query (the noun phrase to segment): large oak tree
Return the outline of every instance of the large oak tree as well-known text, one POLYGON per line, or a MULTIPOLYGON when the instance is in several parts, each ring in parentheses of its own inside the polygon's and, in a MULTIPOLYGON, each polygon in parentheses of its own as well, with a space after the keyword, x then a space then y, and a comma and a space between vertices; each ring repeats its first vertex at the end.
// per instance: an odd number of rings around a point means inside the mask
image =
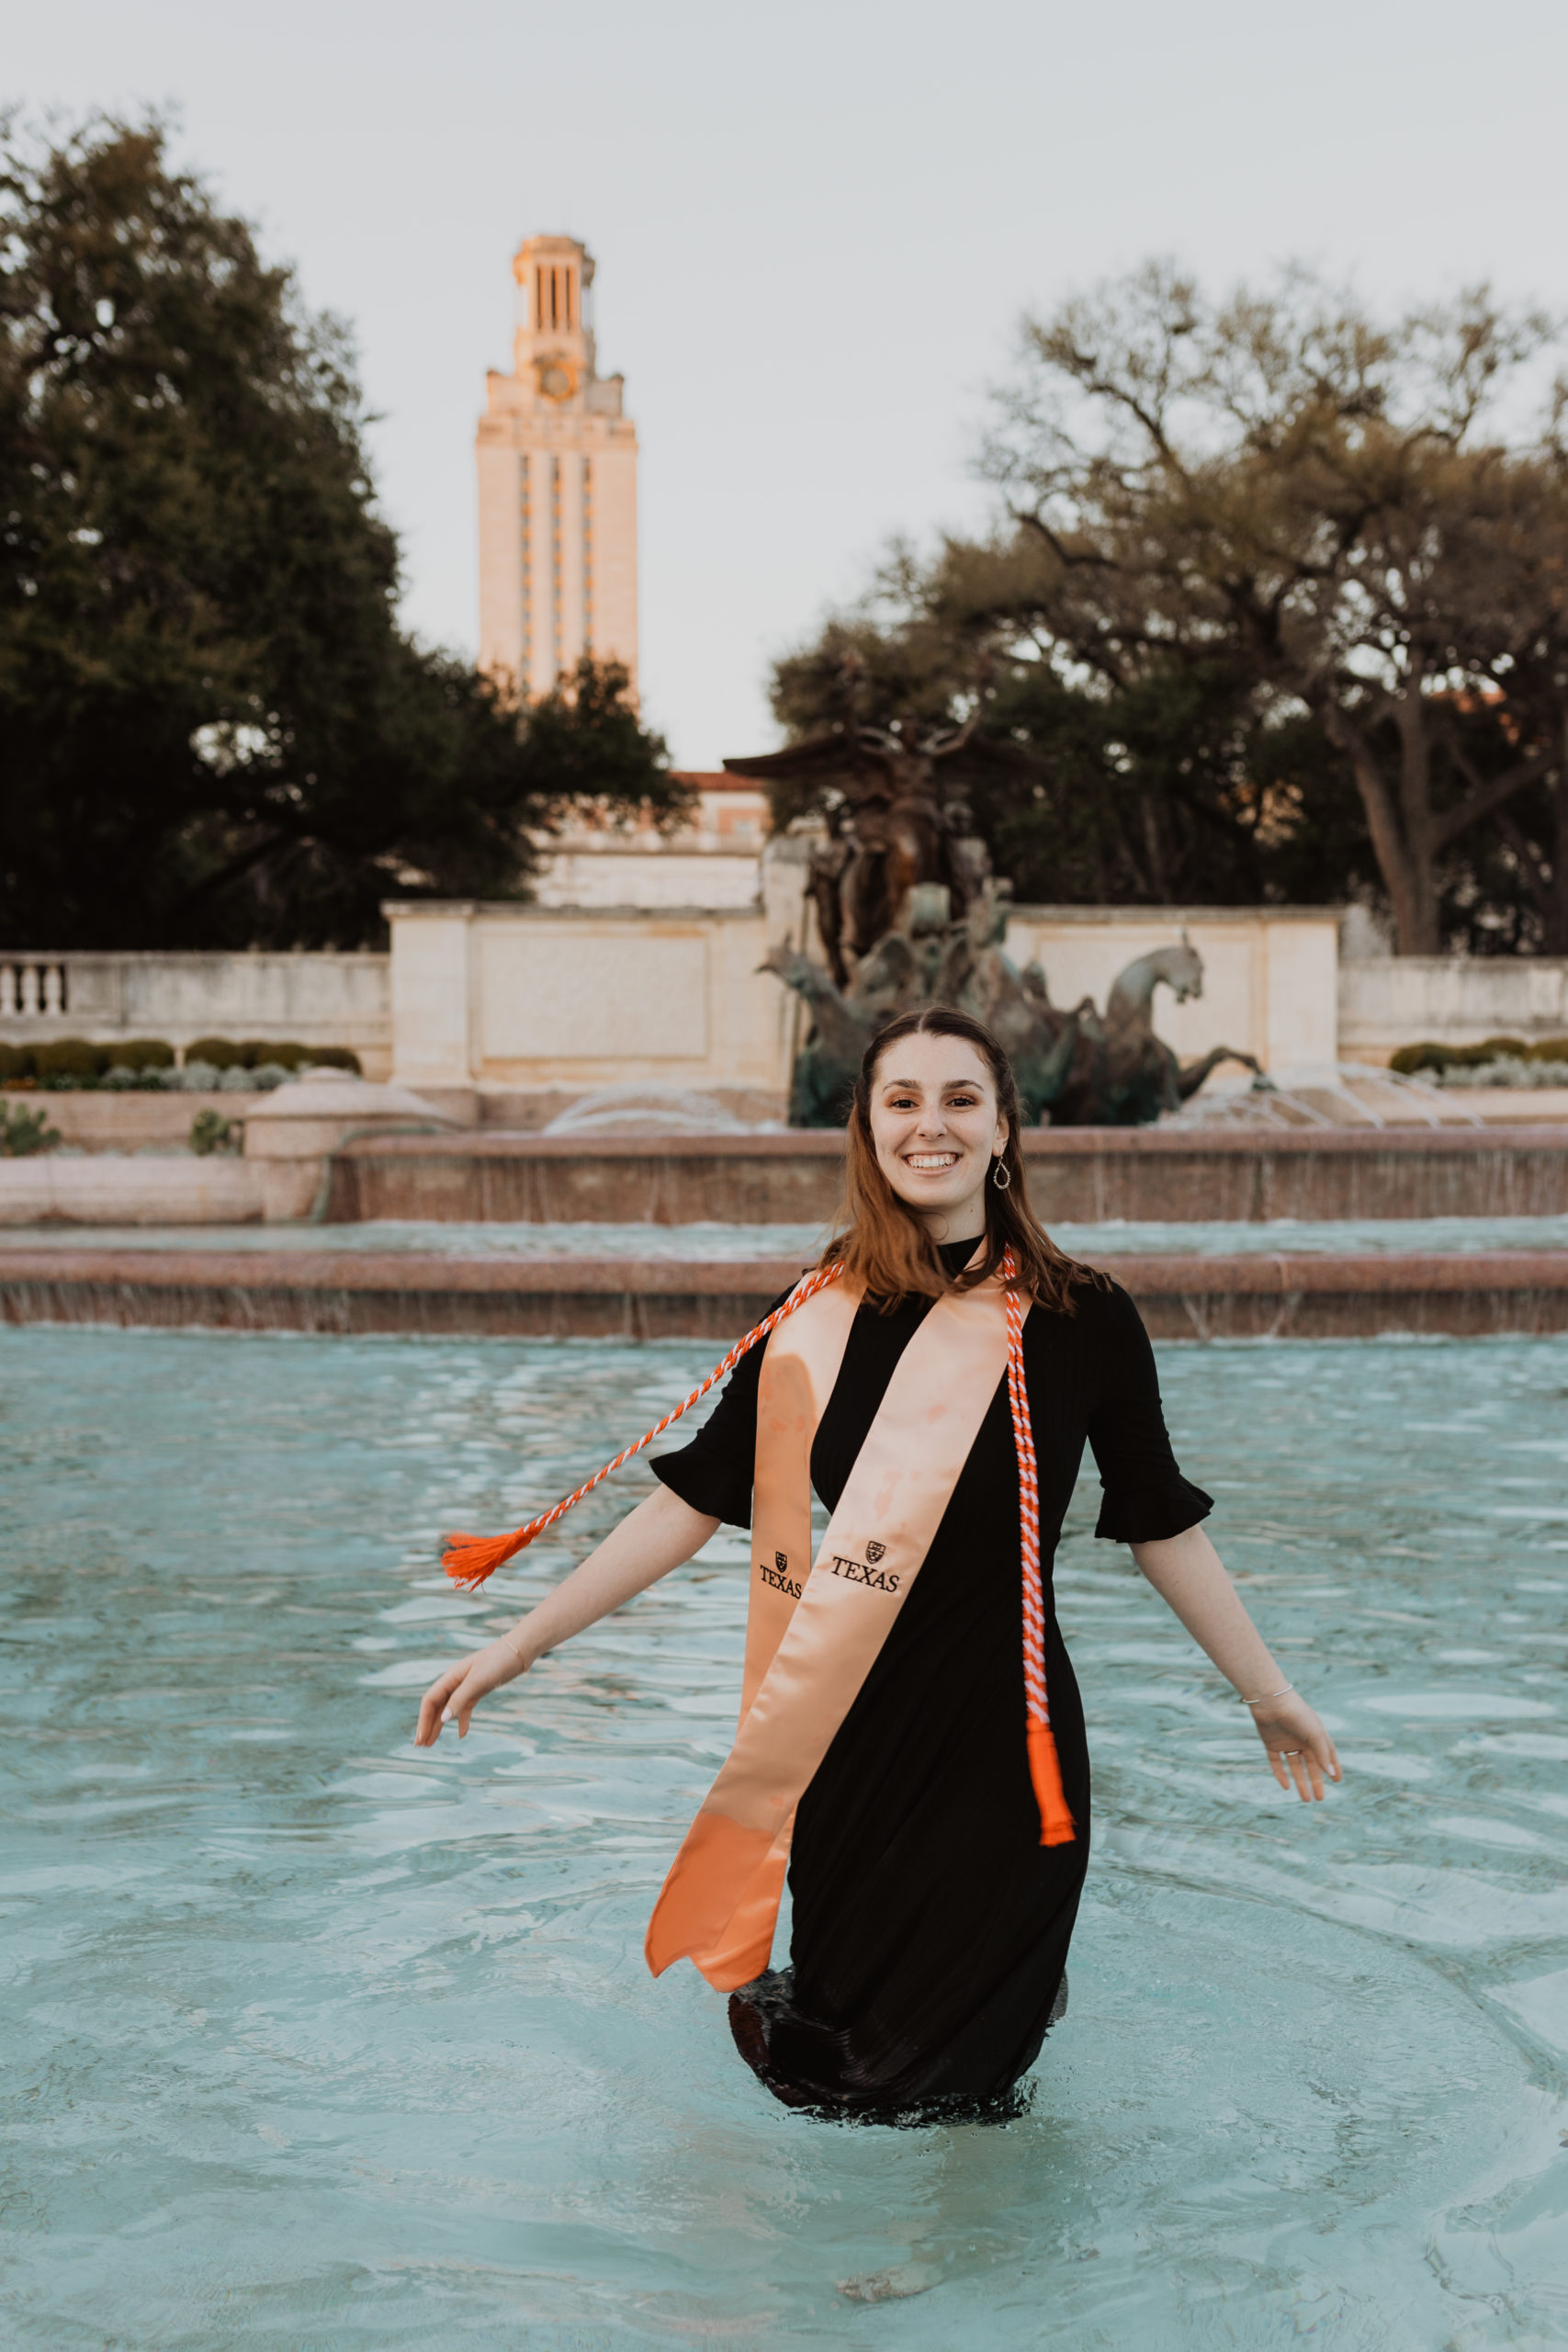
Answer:
POLYGON ((1556 397, 1519 422, 1552 334, 1545 320, 1504 312, 1483 291, 1387 323, 1295 273, 1271 292, 1214 305, 1179 273, 1154 266, 1026 327, 1024 369, 1007 397, 987 459, 1017 524, 1043 550, 1040 620, 1056 644, 1099 676, 1119 683, 1153 661, 1229 662, 1315 721, 1352 773, 1403 952, 1439 948, 1442 863, 1457 842, 1533 786, 1560 775, 1563 741, 1539 688, 1563 662, 1568 492, 1556 397))
POLYGON ((948 540, 929 560, 895 550, 865 604, 775 667, 774 709, 796 734, 840 716, 967 714, 1033 757, 973 795, 996 860, 1031 899, 1188 903, 1382 896, 1404 952, 1433 952, 1448 940, 1568 952, 1568 477, 1556 397, 1543 380, 1553 336, 1544 321, 1506 315, 1482 293, 1386 324, 1294 272, 1269 292, 1215 305, 1173 270, 1153 266, 1025 325, 1022 365, 999 401, 983 465, 1006 503, 991 541, 948 540))
POLYGON ((587 663, 560 693, 520 714, 467 662, 412 644, 397 626, 398 546, 377 507, 363 442, 366 415, 344 329, 304 310, 288 272, 262 261, 247 223, 222 211, 200 180, 171 164, 159 125, 95 121, 66 140, 6 135, 0 158, 0 937, 36 946, 355 945, 379 939, 384 897, 513 894, 526 888, 536 834, 577 795, 670 820, 685 803, 659 740, 640 726, 624 673, 587 663))

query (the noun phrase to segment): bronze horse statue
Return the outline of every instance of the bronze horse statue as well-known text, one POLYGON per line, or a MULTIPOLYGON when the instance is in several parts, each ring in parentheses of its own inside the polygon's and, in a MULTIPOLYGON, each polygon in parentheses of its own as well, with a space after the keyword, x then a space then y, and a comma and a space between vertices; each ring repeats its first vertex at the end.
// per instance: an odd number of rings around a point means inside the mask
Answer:
POLYGON ((1102 1021, 1079 1015, 1081 1048, 1052 1114, 1055 1125, 1147 1125, 1191 1098, 1214 1069, 1226 1060, 1237 1061, 1260 1075, 1261 1064, 1248 1053, 1220 1045, 1194 1062, 1183 1065, 1172 1048, 1154 1034, 1153 1001, 1156 987, 1164 982, 1179 1003, 1202 995, 1202 962, 1184 933, 1179 944, 1159 948, 1135 959, 1115 978, 1102 1021))
POLYGON ((967 1011, 992 1029, 1010 1055, 1026 1125, 1121 1125, 1148 1123, 1189 1099, 1218 1063, 1230 1058, 1260 1071, 1252 1055, 1222 1046, 1185 1067, 1152 1029, 1152 1004, 1156 986, 1165 982, 1180 1001, 1201 993, 1202 962, 1187 939, 1135 959, 1112 984, 1103 1020, 1087 997, 1070 1012, 1051 1005, 1043 971, 1034 963, 1020 973, 1000 949, 1008 908, 989 884, 973 899, 963 921, 948 921, 943 891, 914 888, 907 928, 891 930, 863 957, 847 992, 825 968, 787 944, 773 948, 761 965, 800 993, 811 1011, 813 1027, 793 1073, 789 1116, 792 1126, 841 1126, 861 1058, 875 1030, 897 1012, 939 1002, 967 1011))

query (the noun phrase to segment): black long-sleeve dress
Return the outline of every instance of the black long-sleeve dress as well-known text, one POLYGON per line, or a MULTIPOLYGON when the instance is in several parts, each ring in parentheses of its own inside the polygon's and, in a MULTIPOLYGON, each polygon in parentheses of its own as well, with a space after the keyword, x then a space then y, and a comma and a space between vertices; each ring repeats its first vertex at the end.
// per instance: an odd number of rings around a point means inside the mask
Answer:
MULTIPOLYGON (((887 2114, 937 2101, 1003 2098, 1036 2058, 1059 1991, 1089 1849, 1089 1770, 1081 1702, 1051 1602, 1049 1570, 1087 1437, 1105 1490, 1096 1533, 1121 1542, 1172 1537, 1203 1518, 1212 1500, 1179 1475, 1165 1428, 1152 1350, 1134 1305, 1120 1287, 1078 1283, 1072 1317, 1032 1309, 1023 1329, 1027 1383, 1038 1464, 1050 1713, 1077 1839, 1043 1848, 1026 1757, 1017 1469, 1006 1382, 1000 1382, 907 1603, 798 1806, 790 1864, 793 1965, 731 1996, 731 2021, 740 2051, 781 2100, 844 2113, 887 2114)), ((830 1512, 837 1503, 897 1363, 931 1303, 916 1297, 887 1314, 860 1309, 811 1451, 812 1487, 830 1512)), ((761 1348, 738 1365, 711 1419, 692 1443, 654 1462, 657 1476, 699 1512, 750 1525, 761 1348)), ((968 1261, 972 1241, 943 1250, 951 1272, 968 1261)))

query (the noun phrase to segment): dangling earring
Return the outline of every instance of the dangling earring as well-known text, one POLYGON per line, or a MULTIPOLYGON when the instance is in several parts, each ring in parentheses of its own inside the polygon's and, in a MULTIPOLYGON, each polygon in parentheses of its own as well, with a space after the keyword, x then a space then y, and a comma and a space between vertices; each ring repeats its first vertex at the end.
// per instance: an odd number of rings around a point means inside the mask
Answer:
POLYGON ((1004 1191, 1010 1188, 1012 1179, 1010 1171, 998 1154, 993 1164, 992 1181, 998 1190, 1004 1191))

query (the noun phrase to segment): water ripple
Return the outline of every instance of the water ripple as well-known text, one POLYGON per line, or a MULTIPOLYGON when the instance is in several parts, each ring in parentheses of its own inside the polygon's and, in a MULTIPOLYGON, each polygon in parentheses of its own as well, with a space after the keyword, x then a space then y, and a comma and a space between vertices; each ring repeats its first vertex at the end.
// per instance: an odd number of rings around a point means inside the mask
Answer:
POLYGON ((1092 1724, 1100 1837, 1073 1959, 1071 2015, 1045 2048, 1030 2114, 1007 2129, 838 2133, 772 2107, 729 2053, 720 2004, 688 1969, 651 1983, 639 1947, 651 1894, 729 1736, 743 1622, 743 1542, 726 1532, 700 1562, 500 1696, 461 1747, 411 1748, 411 1698, 431 1672, 549 1584, 647 1484, 639 1466, 474 1601, 453 1596, 434 1563, 443 1526, 500 1524, 577 1479, 710 1362, 708 1348, 350 1341, 26 1329, 0 1334, 0 1446, 8 1474, 0 1590, 13 1791, 1 1832, 4 2325, 17 2345, 186 2352, 463 2345, 537 2352, 701 2344, 1035 2348, 1064 2352, 1270 2352, 1311 2335, 1348 2352, 1563 2344, 1568 2306, 1568 1709, 1563 1690, 1568 1541, 1552 1530, 1568 1342, 1167 1351, 1167 1406, 1184 1464, 1222 1498, 1214 1529, 1269 1635, 1337 1728, 1348 1781, 1310 1813, 1275 1789, 1233 1703, 1120 1552, 1094 1542, 1092 1478, 1071 1510, 1057 1595, 1092 1724), (1527 1521, 1508 1516, 1531 1456, 1546 1481, 1527 1521))

